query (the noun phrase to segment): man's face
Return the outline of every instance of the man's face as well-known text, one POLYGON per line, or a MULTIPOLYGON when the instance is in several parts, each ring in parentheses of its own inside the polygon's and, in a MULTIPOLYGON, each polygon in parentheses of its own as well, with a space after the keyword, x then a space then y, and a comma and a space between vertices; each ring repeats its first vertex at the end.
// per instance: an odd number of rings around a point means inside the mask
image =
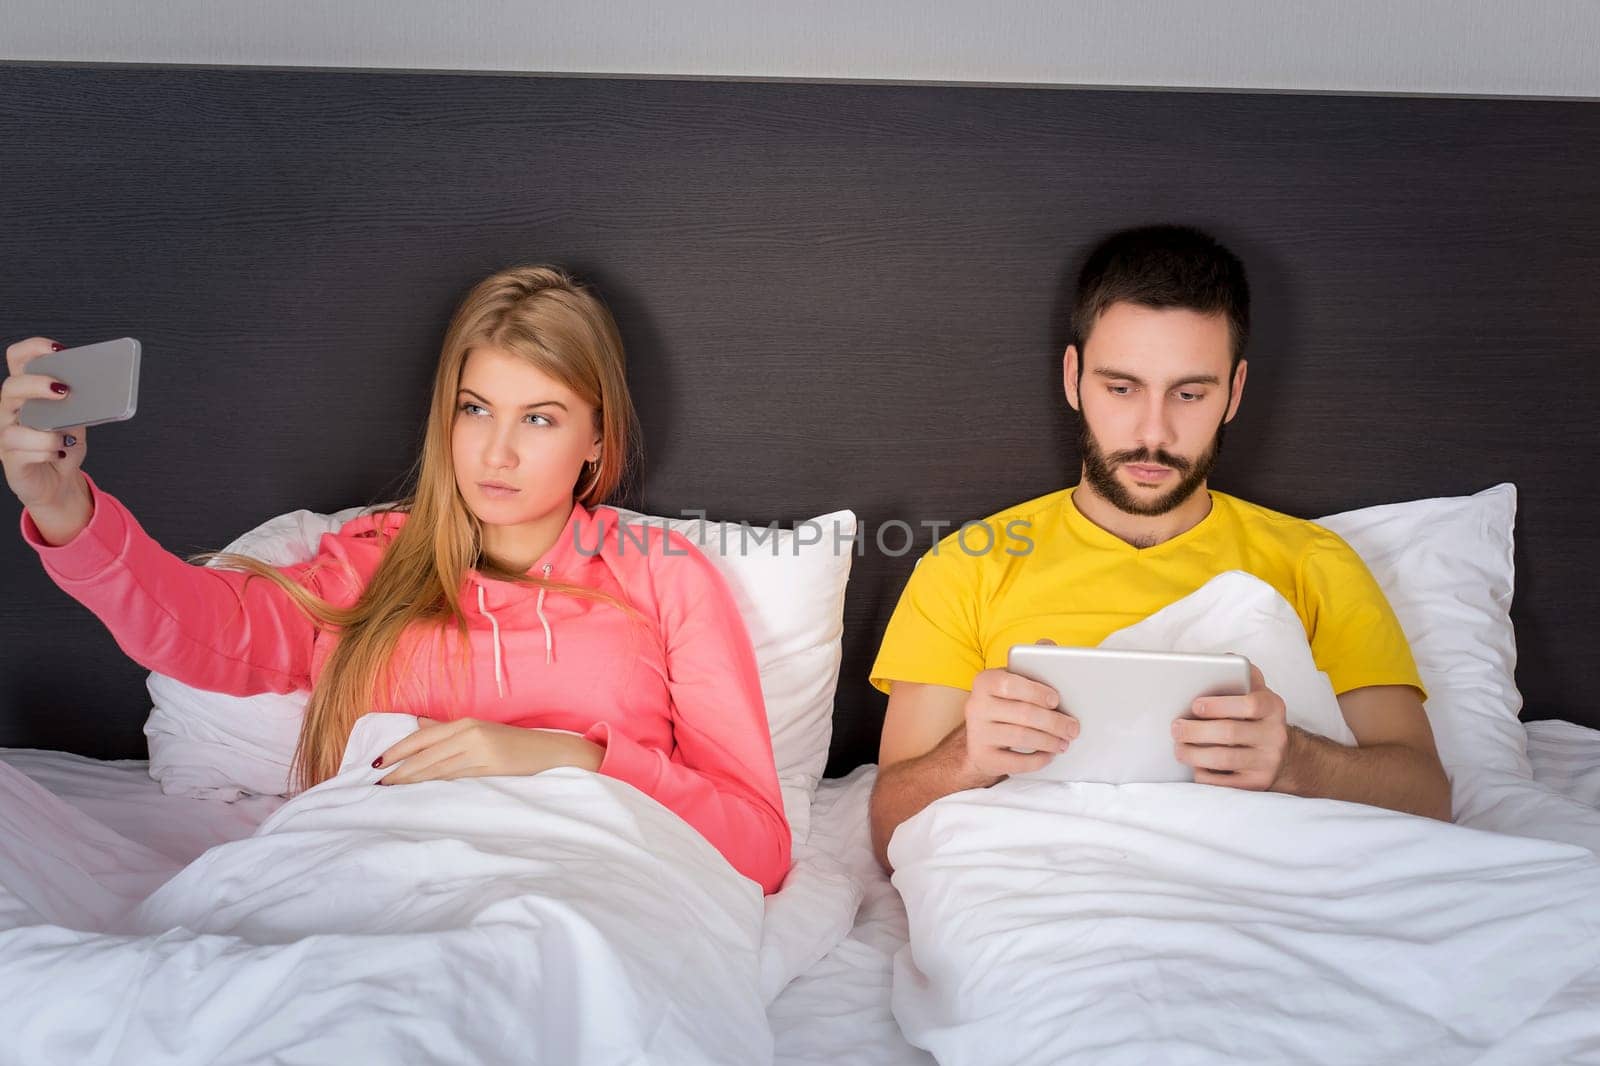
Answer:
POLYGON ((1177 309, 1155 309, 1119 302, 1100 315, 1082 353, 1069 346, 1064 367, 1067 398, 1082 417, 1080 440, 1086 483, 1116 508, 1131 515, 1163 515, 1182 505, 1207 481, 1220 449, 1223 425, 1234 417, 1241 397, 1247 365, 1242 361, 1230 379, 1230 331, 1225 317, 1177 309))

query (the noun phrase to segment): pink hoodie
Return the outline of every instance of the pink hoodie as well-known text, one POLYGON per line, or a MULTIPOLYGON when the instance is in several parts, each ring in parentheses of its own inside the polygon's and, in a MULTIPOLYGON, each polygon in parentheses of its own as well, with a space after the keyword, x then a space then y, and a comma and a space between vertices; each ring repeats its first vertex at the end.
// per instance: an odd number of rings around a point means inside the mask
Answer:
MULTIPOLYGON (((459 653, 454 631, 445 639, 403 636, 394 660, 405 667, 389 710, 447 720, 463 717, 576 732, 606 749, 600 771, 653 797, 702 833, 740 871, 774 893, 788 872, 790 845, 755 659, 742 619, 720 574, 686 539, 657 527, 619 529, 615 511, 575 505, 566 529, 530 572, 608 594, 638 609, 644 624, 613 605, 467 574, 460 595, 470 634, 472 672, 462 680, 450 674, 459 653)), ((48 546, 25 510, 21 529, 55 583, 101 618, 126 653, 141 665, 202 689, 236 695, 310 689, 338 637, 315 626, 278 588, 238 572, 193 566, 160 548, 120 502, 89 481, 95 511, 87 527, 65 546, 48 546)), ((352 605, 376 569, 388 535, 406 515, 362 516, 323 538, 314 560, 281 572, 336 606, 352 605)))

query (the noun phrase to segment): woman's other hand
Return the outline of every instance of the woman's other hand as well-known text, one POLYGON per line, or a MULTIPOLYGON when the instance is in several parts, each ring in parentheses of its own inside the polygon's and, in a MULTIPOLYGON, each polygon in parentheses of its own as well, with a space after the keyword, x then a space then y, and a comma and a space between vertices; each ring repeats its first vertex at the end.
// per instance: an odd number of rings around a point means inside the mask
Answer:
POLYGON ((597 772, 604 754, 602 748, 574 734, 558 731, 526 728, 469 718, 445 722, 419 717, 420 728, 382 753, 373 763, 374 768, 395 767, 377 783, 385 785, 476 776, 529 775, 562 766, 571 766, 597 772))
POLYGON ((30 400, 57 401, 68 396, 65 385, 48 376, 25 372, 31 361, 65 347, 47 338, 35 337, 10 345, 6 351, 8 374, 0 388, 0 460, 8 487, 29 511, 45 540, 53 545, 65 544, 86 526, 93 511, 88 485, 79 471, 86 455, 86 430, 79 426, 57 431, 36 430, 20 424, 20 410, 30 400))

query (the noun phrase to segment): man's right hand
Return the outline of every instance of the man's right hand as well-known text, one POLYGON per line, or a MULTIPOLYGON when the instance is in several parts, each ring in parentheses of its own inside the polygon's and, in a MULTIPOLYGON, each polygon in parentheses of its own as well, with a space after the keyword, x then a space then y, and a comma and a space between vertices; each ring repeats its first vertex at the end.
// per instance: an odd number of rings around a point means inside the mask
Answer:
POLYGON ((897 827, 932 802, 953 792, 987 787, 1010 775, 1040 769, 1069 746, 1079 733, 1079 721, 1060 708, 1058 694, 1050 687, 999 668, 976 674, 970 689, 893 681, 880 747, 879 772, 871 799, 870 814, 874 852, 886 871, 888 842, 897 827))
POLYGON ((1010 775, 1038 770, 1047 765, 1056 755, 1066 751, 1079 732, 1079 720, 1059 707, 1059 696, 1051 687, 997 667, 977 674, 964 707, 964 725, 967 769, 986 786, 1010 775))

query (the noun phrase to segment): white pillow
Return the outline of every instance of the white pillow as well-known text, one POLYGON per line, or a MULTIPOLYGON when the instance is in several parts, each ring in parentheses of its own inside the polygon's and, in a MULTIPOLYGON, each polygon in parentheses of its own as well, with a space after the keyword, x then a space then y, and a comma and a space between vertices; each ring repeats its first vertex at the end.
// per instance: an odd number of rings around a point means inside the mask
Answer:
MULTIPOLYGON (((1515 684, 1516 644, 1510 614, 1514 583, 1513 534, 1516 506, 1516 487, 1508 482, 1467 497, 1438 498, 1368 508, 1321 518, 1317 523, 1342 537, 1360 554, 1384 591, 1407 636, 1429 697, 1426 707, 1442 761, 1458 788, 1474 773, 1493 771, 1531 780, 1524 728, 1518 717, 1522 702, 1515 684)), ((1457 815, 1461 813, 1464 795, 1457 794, 1457 815)))
MULTIPOLYGON (((289 791, 290 766, 308 696, 305 692, 235 697, 194 688, 154 671, 146 680, 153 707, 144 727, 150 755, 150 773, 160 784, 164 793, 230 801, 249 795, 283 795, 289 791)), ((224 551, 251 557, 274 566, 290 566, 314 557, 323 534, 335 532, 366 509, 350 508, 328 516, 303 509, 273 518, 228 544, 224 551)))
MULTIPOLYGON (((811 519, 791 531, 731 523, 653 517, 618 509, 624 520, 665 524, 696 544, 726 579, 752 638, 764 693, 785 810, 797 844, 808 836, 811 799, 823 772, 831 739, 833 700, 839 672, 844 592, 850 569, 856 516, 847 510, 811 519)), ((250 794, 286 794, 289 766, 308 694, 268 694, 242 698, 203 692, 154 672, 147 683, 155 706, 145 727, 151 754, 151 772, 165 792, 224 799, 250 794)), ((313 558, 323 533, 333 532, 362 511, 358 507, 327 516, 303 510, 274 518, 225 548, 281 567, 313 558)))

